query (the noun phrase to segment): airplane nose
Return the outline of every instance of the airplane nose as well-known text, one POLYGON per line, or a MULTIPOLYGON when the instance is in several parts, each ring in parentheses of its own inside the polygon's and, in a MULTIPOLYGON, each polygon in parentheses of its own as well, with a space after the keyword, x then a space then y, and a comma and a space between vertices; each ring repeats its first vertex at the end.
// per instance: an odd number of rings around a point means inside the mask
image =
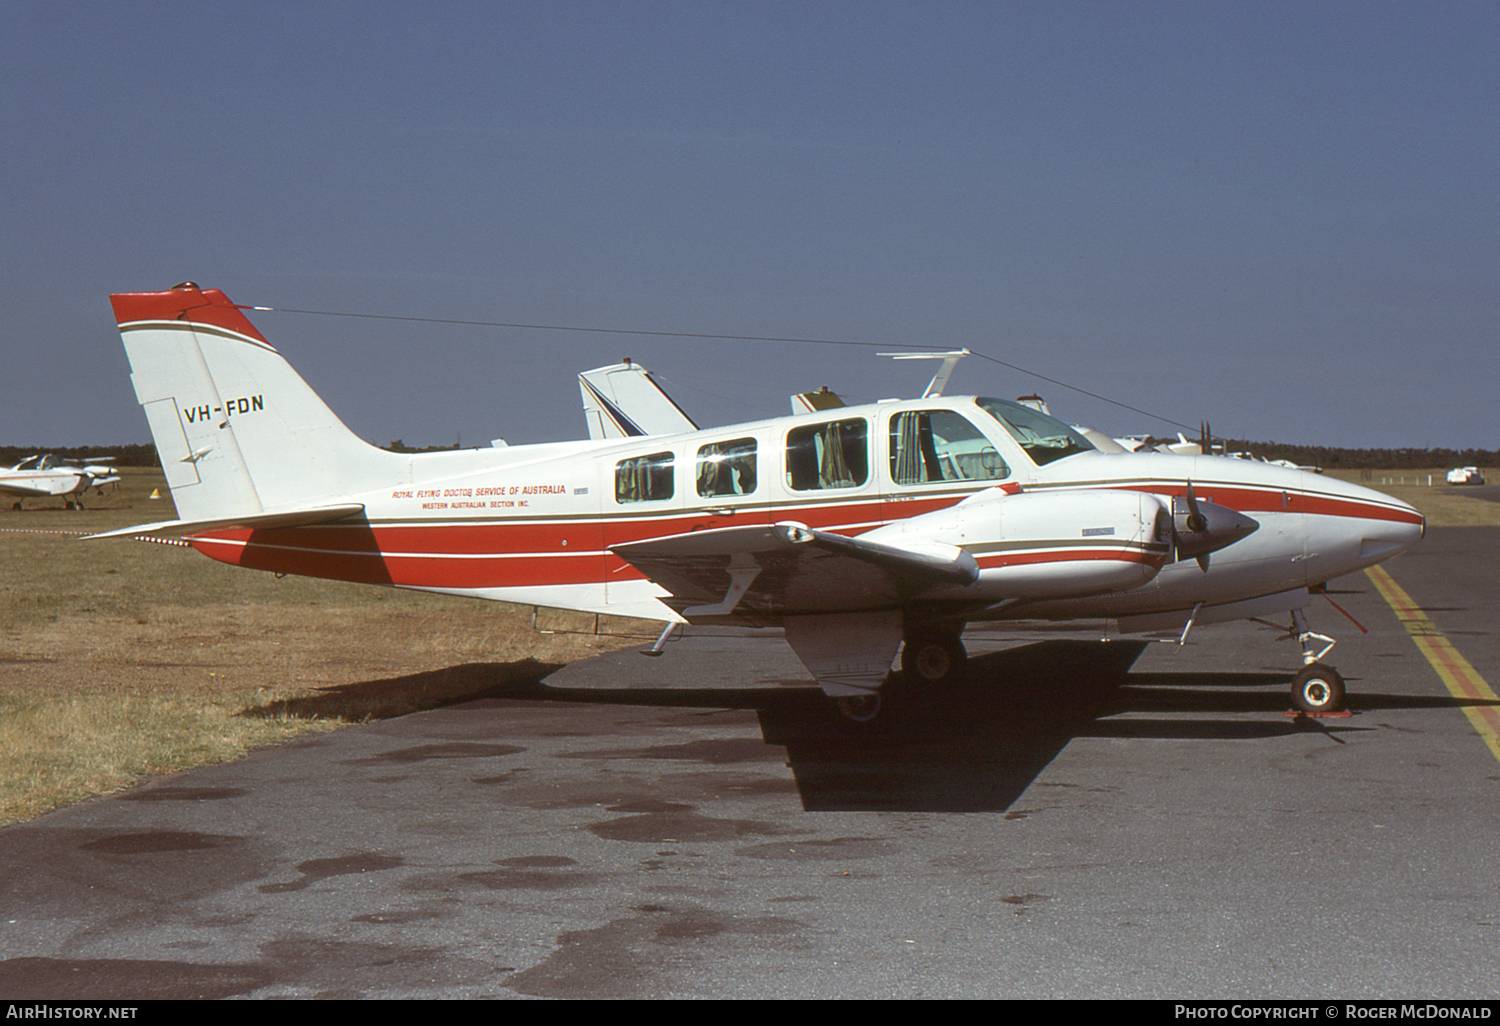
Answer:
POLYGON ((1426 526, 1425 517, 1413 506, 1388 495, 1359 486, 1352 486, 1371 510, 1379 509, 1378 515, 1362 517, 1360 555, 1366 565, 1386 559, 1409 550, 1423 538, 1426 526))

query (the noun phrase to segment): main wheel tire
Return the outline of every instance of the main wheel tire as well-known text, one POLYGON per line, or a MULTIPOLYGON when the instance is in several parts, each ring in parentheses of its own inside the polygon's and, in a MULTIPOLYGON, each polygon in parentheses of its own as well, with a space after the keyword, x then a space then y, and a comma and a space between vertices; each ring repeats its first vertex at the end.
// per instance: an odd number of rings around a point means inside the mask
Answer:
POLYGON ((879 719, 885 705, 882 695, 877 691, 868 695, 840 697, 834 699, 834 707, 845 720, 854 725, 867 726, 874 723, 879 719))
POLYGON ((1322 664, 1315 663, 1306 667, 1296 675, 1292 683, 1291 694, 1293 705, 1300 711, 1314 714, 1336 712, 1343 709, 1346 695, 1344 680, 1333 668, 1322 664))
POLYGON ((967 663, 966 651, 959 636, 955 633, 929 632, 911 636, 905 641, 901 655, 902 671, 908 681, 927 686, 945 687, 955 684, 963 677, 967 663))

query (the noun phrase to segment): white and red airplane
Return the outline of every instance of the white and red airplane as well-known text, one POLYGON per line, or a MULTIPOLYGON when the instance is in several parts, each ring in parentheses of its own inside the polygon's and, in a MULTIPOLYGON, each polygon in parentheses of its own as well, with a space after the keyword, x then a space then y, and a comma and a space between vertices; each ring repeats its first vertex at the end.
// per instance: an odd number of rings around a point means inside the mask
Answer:
POLYGON ((0 469, 0 494, 17 497, 13 508, 20 511, 23 499, 61 496, 67 508, 82 508, 81 495, 89 488, 119 481, 117 469, 89 460, 71 461, 47 454, 29 456, 13 467, 0 469))
POLYGON ((1412 507, 1372 490, 1298 470, 1213 456, 1100 452, 1082 434, 1035 408, 997 398, 937 396, 824 409, 751 423, 659 434, 618 421, 591 440, 416 454, 384 452, 353 435, 224 293, 185 283, 170 290, 111 296, 142 403, 181 519, 108 532, 112 535, 181 534, 201 553, 241 567, 687 624, 778 626, 811 675, 851 720, 874 720, 898 649, 906 678, 939 686, 963 673, 965 624, 979 621, 1113 619, 1123 632, 1170 630, 1289 611, 1305 665, 1292 684, 1293 703, 1307 712, 1334 711, 1344 702, 1344 682, 1322 659, 1333 641, 1309 629, 1303 610, 1324 582, 1404 552, 1421 538, 1425 521, 1412 507))

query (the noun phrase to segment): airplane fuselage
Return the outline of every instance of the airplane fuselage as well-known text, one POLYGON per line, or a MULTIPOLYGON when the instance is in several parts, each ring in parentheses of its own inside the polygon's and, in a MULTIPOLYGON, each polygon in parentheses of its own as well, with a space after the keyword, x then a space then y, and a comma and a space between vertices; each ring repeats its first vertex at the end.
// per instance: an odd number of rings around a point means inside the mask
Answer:
POLYGON ((955 545, 975 557, 978 580, 937 590, 925 599, 962 608, 964 619, 1118 617, 1126 629, 1155 629, 1202 607, 1201 623, 1297 605, 1295 594, 1404 550, 1420 537, 1423 519, 1407 505, 1374 491, 1306 471, 1222 457, 1068 450, 1064 438, 1042 443, 999 419, 1013 404, 964 396, 879 403, 673 435, 389 457, 387 479, 380 487, 338 498, 365 507, 360 520, 291 528, 212 530, 190 537, 195 547, 218 560, 253 568, 556 607, 678 621, 680 613, 659 601, 665 592, 610 549, 630 542, 740 526, 789 522, 850 536, 955 545), (1253 533, 1214 553, 1208 571, 1191 559, 1175 560, 1152 512, 1185 496, 1190 482, 1199 497, 1245 514, 1260 525, 1253 533), (1044 586, 1012 587, 1015 568, 1044 562, 1068 583, 1051 596, 1044 586), (1122 493, 1112 512, 1065 494, 1081 490, 1122 493), (1032 521, 1023 532, 999 531, 996 519, 1021 514, 1029 505, 1032 521), (1081 523, 1036 524, 1036 516, 1059 521, 1083 507, 1081 523), (932 444, 934 423, 957 438, 932 444), (1132 497, 1156 497, 1135 514, 1132 497), (1080 595, 1076 574, 1093 574, 1080 595))

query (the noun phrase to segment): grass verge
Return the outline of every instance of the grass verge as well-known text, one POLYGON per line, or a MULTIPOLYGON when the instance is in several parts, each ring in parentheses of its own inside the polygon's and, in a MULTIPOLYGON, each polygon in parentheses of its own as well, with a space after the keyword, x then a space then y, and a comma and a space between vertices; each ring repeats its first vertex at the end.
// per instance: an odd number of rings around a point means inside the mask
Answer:
POLYGON ((58 807, 132 785, 143 778, 236 759, 252 749, 282 742, 305 733, 335 729, 338 720, 286 715, 245 717, 243 711, 257 703, 257 695, 232 693, 197 695, 88 692, 57 695, 0 691, 0 824, 29 819, 58 807))
POLYGON ((165 486, 159 473, 135 472, 103 496, 89 495, 84 511, 65 511, 60 501, 28 502, 26 512, 0 511, 0 824, 18 821, 158 775, 237 758, 250 750, 342 726, 453 704, 539 680, 561 664, 655 637, 656 629, 616 619, 543 611, 534 626, 531 608, 238 570, 204 558, 189 548, 131 541, 81 542, 77 535, 173 517, 165 486))

